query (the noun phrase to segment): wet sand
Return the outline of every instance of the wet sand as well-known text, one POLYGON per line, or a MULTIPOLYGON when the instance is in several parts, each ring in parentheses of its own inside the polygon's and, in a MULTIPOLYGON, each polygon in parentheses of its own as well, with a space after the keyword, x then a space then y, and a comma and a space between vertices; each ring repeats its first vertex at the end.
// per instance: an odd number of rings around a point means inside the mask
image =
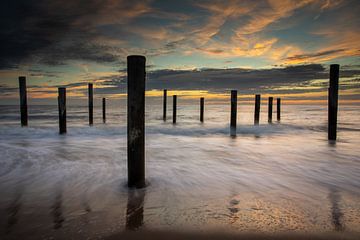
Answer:
POLYGON ((174 240, 190 240, 194 239, 199 240, 199 239, 220 240, 245 239, 254 240, 261 240, 265 239, 270 240, 359 240, 360 235, 347 233, 348 234, 335 233, 313 234, 295 234, 291 233, 277 234, 257 234, 251 233, 233 234, 217 232, 204 233, 188 232, 187 233, 181 232, 150 231, 143 231, 131 232, 127 231, 104 238, 106 240, 131 239, 135 240, 139 239, 140 240, 144 239, 155 240, 169 239, 174 240))

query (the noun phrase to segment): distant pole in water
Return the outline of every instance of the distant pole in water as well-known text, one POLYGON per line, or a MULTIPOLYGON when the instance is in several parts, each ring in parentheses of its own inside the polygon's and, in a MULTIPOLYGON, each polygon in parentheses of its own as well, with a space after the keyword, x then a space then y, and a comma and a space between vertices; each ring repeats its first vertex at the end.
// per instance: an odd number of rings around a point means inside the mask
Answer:
POLYGON ((272 123, 272 117, 273 101, 273 97, 269 97, 268 102, 268 123, 272 123))
POLYGON ((145 187, 145 78, 146 74, 145 69, 145 64, 146 60, 144 56, 133 55, 127 57, 128 90, 127 107, 128 105, 127 113, 128 111, 127 124, 127 140, 128 144, 127 148, 128 160, 127 162, 128 166, 128 187, 133 187, 140 188, 145 187))
POLYGON ((337 136, 337 117, 338 105, 338 101, 339 69, 339 65, 337 64, 333 64, 331 65, 330 66, 330 86, 328 90, 328 140, 336 140, 337 136))
POLYGON ((231 111, 230 128, 230 135, 232 136, 236 136, 236 131, 237 113, 237 90, 231 90, 231 111))
POLYGON ((261 96, 262 95, 258 94, 256 95, 255 96, 255 105, 254 120, 254 124, 257 125, 259 124, 260 114, 260 108, 261 96))
POLYGON ((281 119, 281 99, 279 98, 277 98, 277 121, 279 122, 281 119))
POLYGON ((64 134, 67 132, 66 117, 66 88, 58 88, 58 101, 59 119, 59 132, 60 134, 64 134))
POLYGON ((204 122, 204 97, 201 97, 200 100, 200 122, 204 122))
POLYGON ((19 79, 19 86, 20 100, 20 104, 21 122, 21 126, 27 126, 28 124, 28 119, 27 100, 27 96, 26 81, 26 77, 24 76, 20 76, 19 79))
POLYGON ((94 84, 90 83, 88 85, 88 100, 89 116, 89 124, 90 126, 93 125, 93 85, 94 84))
POLYGON ((163 94, 163 121, 166 121, 167 103, 167 89, 164 89, 163 94))
POLYGON ((103 123, 106 123, 106 99, 104 98, 102 98, 102 115, 103 123))
POLYGON ((177 123, 176 122, 177 108, 177 95, 173 95, 173 124, 177 123))

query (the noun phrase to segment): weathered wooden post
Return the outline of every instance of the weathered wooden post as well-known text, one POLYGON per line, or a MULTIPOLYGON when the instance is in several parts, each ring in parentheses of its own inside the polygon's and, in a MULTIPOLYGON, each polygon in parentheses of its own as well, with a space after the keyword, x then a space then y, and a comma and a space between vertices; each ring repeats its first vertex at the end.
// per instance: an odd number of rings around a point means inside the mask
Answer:
POLYGON ((128 90, 127 106, 128 106, 127 130, 128 148, 128 186, 139 188, 145 187, 145 78, 146 74, 145 69, 145 64, 146 60, 144 56, 133 55, 127 57, 128 90))
POLYGON ((21 126, 27 126, 28 124, 28 119, 27 100, 27 96, 26 81, 26 77, 24 76, 20 76, 19 79, 19 86, 20 100, 20 104, 21 122, 21 126))
POLYGON ((89 125, 92 126, 93 124, 93 85, 94 84, 90 83, 88 85, 88 99, 89 121, 89 125))
POLYGON ((167 103, 167 89, 164 89, 163 94, 163 121, 166 121, 167 103))
POLYGON ((236 136, 236 131, 237 113, 237 90, 231 90, 231 111, 230 128, 230 135, 232 136, 236 136))
POLYGON ((66 117, 66 88, 58 88, 58 102, 59 120, 59 132, 60 134, 64 134, 67 132, 66 117))
POLYGON ((176 124, 177 107, 176 104, 177 106, 177 95, 173 95, 173 124, 176 124))
POLYGON ((204 97, 201 97, 200 100, 200 122, 204 122, 204 97))
POLYGON ((261 96, 260 94, 256 94, 255 97, 255 105, 254 120, 254 124, 257 125, 259 124, 260 114, 260 108, 261 96))
POLYGON ((106 123, 106 99, 104 98, 102 98, 102 115, 103 123, 106 123))
POLYGON ((273 97, 269 97, 268 102, 268 123, 272 123, 272 117, 273 101, 273 97))
POLYGON ((331 65, 330 66, 330 82, 328 92, 328 140, 336 140, 337 136, 337 122, 338 100, 338 96, 339 74, 339 65, 337 64, 333 64, 331 65))
POLYGON ((279 122, 281 119, 281 99, 279 98, 277 98, 277 121, 279 122))

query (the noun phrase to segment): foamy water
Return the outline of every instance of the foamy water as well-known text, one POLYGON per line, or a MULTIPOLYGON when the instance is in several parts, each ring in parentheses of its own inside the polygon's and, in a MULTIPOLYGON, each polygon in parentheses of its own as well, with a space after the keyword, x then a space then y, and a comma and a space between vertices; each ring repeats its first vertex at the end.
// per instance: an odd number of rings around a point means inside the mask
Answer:
POLYGON ((168 122, 162 122, 162 107, 159 101, 148 105, 146 117, 146 177, 149 185, 146 189, 129 191, 126 187, 127 171, 126 142, 126 107, 121 103, 109 105, 107 124, 101 124, 101 108, 95 108, 95 124, 92 128, 87 125, 87 106, 68 106, 68 134, 59 136, 58 131, 57 106, 30 106, 29 128, 19 127, 18 106, 0 106, 0 236, 13 237, 34 235, 34 239, 71 236, 75 238, 102 237, 128 229, 192 230, 205 231, 212 229, 240 232, 263 232, 267 233, 290 232, 329 232, 360 233, 360 106, 340 106, 339 117, 338 142, 332 143, 327 141, 327 106, 283 106, 281 123, 277 123, 274 112, 274 124, 267 124, 267 107, 263 102, 260 126, 253 126, 253 106, 239 104, 238 109, 238 126, 236 139, 229 137, 229 104, 206 104, 205 109, 205 123, 199 123, 198 101, 178 103, 178 123, 174 126, 171 122, 171 109, 168 109, 168 122))

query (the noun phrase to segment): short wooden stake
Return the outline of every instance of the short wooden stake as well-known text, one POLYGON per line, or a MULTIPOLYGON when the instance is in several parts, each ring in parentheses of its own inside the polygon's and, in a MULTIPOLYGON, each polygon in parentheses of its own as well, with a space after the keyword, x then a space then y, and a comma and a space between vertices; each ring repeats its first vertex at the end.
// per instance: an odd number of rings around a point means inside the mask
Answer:
POLYGON ((279 122, 281 119, 281 99, 279 98, 277 98, 277 121, 279 122))
POLYGON ((60 134, 64 134, 67 132, 66 113, 66 88, 58 88, 58 102, 59 120, 59 132, 60 134))
POLYGON ((268 123, 272 123, 272 113, 273 109, 272 111, 273 107, 273 97, 269 97, 268 102, 268 123))
POLYGON ((177 95, 173 95, 173 124, 176 124, 177 106, 177 95))
POLYGON ((261 100, 261 96, 262 95, 259 94, 255 95, 255 105, 254 120, 254 124, 257 125, 259 124, 260 116, 260 108, 261 100))
POLYGON ((103 123, 106 123, 106 98, 102 98, 102 115, 103 123))
POLYGON ((93 124, 93 85, 94 84, 90 83, 88 85, 88 103, 89 119, 89 125, 92 126, 93 124))
POLYGON ((232 136, 236 136, 236 132, 237 118, 237 90, 231 90, 231 111, 230 128, 230 135, 232 136))
POLYGON ((339 65, 337 64, 332 64, 330 67, 330 81, 328 93, 328 139, 331 140, 336 140, 337 136, 337 119, 338 103, 338 99, 339 77, 339 65))
POLYGON ((164 89, 163 94, 163 121, 166 121, 167 103, 167 89, 164 89))
POLYGON ((20 76, 19 79, 19 86, 20 100, 20 104, 21 122, 21 126, 27 126, 28 124, 28 117, 27 100, 27 96, 26 81, 26 77, 24 76, 20 76))
POLYGON ((200 100, 200 122, 204 122, 204 97, 201 97, 200 100))

